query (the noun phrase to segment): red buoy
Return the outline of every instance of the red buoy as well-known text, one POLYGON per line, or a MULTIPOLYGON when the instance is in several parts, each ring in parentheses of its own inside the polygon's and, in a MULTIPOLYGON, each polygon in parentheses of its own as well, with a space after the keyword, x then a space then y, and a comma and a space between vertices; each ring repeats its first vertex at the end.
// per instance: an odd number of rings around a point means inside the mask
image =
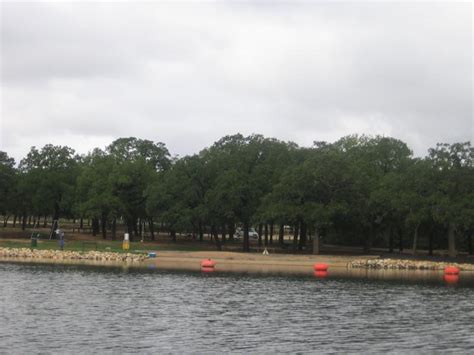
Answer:
POLYGON ((328 276, 328 272, 326 271, 314 271, 314 276, 318 278, 326 278, 328 276))
POLYGON ((460 271, 461 270, 457 267, 453 266, 448 266, 444 269, 444 273, 447 275, 458 275, 460 271))
POLYGON ((445 274, 444 277, 444 281, 449 284, 455 284, 459 282, 459 275, 457 274, 445 274))
POLYGON ((216 264, 213 260, 209 259, 205 259, 201 261, 201 267, 204 268, 214 268, 216 264))
POLYGON ((314 265, 314 271, 327 271, 328 269, 328 264, 322 263, 317 263, 315 264, 314 265))

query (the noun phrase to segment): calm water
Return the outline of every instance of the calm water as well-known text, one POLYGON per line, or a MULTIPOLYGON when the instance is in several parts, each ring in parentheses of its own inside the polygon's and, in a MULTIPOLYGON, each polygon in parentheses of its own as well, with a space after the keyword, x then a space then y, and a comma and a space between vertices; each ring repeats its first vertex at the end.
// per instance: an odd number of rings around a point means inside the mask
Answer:
POLYGON ((224 353, 283 353, 414 352, 471 352, 474 348, 474 287, 470 285, 447 286, 443 283, 409 283, 375 280, 329 278, 324 280, 308 277, 255 276, 227 274, 174 273, 153 271, 143 272, 87 267, 0 264, 0 353, 224 353))

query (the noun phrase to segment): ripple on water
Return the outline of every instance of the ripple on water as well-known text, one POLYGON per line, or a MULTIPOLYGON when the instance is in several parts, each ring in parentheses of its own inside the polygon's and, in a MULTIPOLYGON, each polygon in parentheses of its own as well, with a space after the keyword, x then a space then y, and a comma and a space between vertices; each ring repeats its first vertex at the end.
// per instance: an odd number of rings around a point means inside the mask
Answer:
POLYGON ((0 264, 1 292, 0 352, 38 352, 183 353, 222 352, 249 353, 373 352, 440 351, 467 352, 474 348, 473 326, 474 306, 474 289, 422 284, 408 284, 378 281, 284 277, 254 277, 246 275, 202 275, 198 273, 129 272, 75 267, 0 264))

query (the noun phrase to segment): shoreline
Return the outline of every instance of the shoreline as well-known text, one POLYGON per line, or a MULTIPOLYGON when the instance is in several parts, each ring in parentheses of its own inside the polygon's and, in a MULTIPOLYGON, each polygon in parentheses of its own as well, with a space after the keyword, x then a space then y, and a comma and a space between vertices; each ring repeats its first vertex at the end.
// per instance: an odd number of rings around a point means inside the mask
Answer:
POLYGON ((216 264, 215 271, 245 273, 267 273, 311 275, 314 271, 313 267, 315 263, 328 263, 330 275, 366 274, 370 272, 382 272, 387 271, 407 274, 425 272, 441 273, 447 265, 457 266, 464 273, 474 273, 474 264, 397 259, 385 259, 375 255, 356 256, 318 255, 302 255, 274 254, 268 255, 218 251, 158 251, 156 257, 150 259, 147 254, 137 254, 93 251, 85 252, 50 250, 40 250, 24 248, 0 248, 0 262, 77 265, 124 267, 132 267, 138 269, 151 269, 201 271, 201 260, 211 258, 216 264))

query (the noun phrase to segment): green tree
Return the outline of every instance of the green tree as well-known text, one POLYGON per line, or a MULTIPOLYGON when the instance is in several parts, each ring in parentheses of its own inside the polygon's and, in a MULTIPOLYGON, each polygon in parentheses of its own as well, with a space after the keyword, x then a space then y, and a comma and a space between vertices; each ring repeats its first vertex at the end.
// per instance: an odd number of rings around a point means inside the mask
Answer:
POLYGON ((115 239, 116 235, 116 220, 121 214, 124 209, 123 202, 118 196, 116 192, 118 181, 118 176, 117 165, 114 159, 101 150, 96 149, 84 159, 82 170, 78 178, 77 185, 78 210, 80 214, 93 218, 93 229, 95 234, 97 226, 96 220, 101 220, 102 229, 102 235, 105 240, 106 236, 106 227, 109 220, 112 219, 112 238, 115 239))
POLYGON ((132 137, 130 138, 120 138, 111 143, 106 150, 109 155, 113 158, 116 164, 115 175, 115 194, 121 202, 122 210, 122 214, 126 222, 128 231, 131 236, 140 234, 143 222, 148 220, 153 231, 153 222, 152 217, 148 215, 147 203, 149 187, 155 179, 156 175, 165 171, 170 168, 171 164, 170 154, 164 144, 160 142, 154 143, 147 140, 143 140, 132 137))
POLYGON ((15 167, 15 163, 14 159, 8 156, 6 152, 0 151, 0 213, 4 215, 4 227, 6 227, 9 216, 10 213, 14 212, 13 207, 15 203, 15 194, 17 182, 17 176, 15 167))
MULTIPOLYGON (((75 154, 74 150, 65 146, 56 146, 49 144, 39 150, 33 147, 25 158, 21 160, 19 168, 23 175, 20 194, 24 196, 29 196, 32 202, 30 208, 30 213, 49 215, 53 215, 53 221, 58 221, 61 215, 66 216, 71 215, 74 192, 77 174, 78 158, 75 154)), ((51 231, 51 236, 57 224, 53 223, 51 231)))
POLYGON ((208 192, 207 197, 208 205, 211 209, 211 215, 219 217, 216 223, 220 220, 221 224, 226 221, 238 221, 243 224, 244 236, 243 247, 244 251, 249 251, 250 246, 249 239, 249 229, 252 222, 258 220, 257 212, 261 206, 264 196, 271 192, 274 184, 278 181, 281 174, 291 163, 294 156, 292 152, 298 147, 294 144, 282 142, 275 139, 267 139, 260 135, 253 135, 246 137, 239 135, 227 136, 218 141, 203 154, 207 156, 212 174, 212 187, 208 192))
POLYGON ((341 152, 331 147, 325 146, 314 149, 304 163, 286 172, 279 184, 276 185, 271 198, 273 205, 279 205, 276 212, 299 228, 299 247, 300 251, 305 245, 308 228, 314 230, 313 245, 313 253, 319 254, 319 237, 321 233, 332 225, 336 217, 347 213, 349 204, 355 197, 352 165, 341 152))
POLYGON ((456 240, 456 234, 458 234, 464 229, 472 228, 474 211, 473 195, 474 180, 474 150, 469 141, 465 143, 445 144, 437 144, 436 148, 429 149, 429 158, 435 173, 436 185, 437 187, 434 198, 434 216, 435 220, 447 226, 448 232, 448 250, 449 256, 453 257, 457 255, 456 240))
POLYGON ((389 218, 388 212, 391 206, 381 206, 379 198, 373 198, 372 193, 377 190, 386 175, 392 173, 397 173, 403 171, 410 162, 412 153, 405 143, 399 140, 393 138, 377 136, 373 137, 367 136, 359 136, 355 135, 342 138, 333 145, 343 153, 355 168, 352 173, 355 180, 355 185, 358 192, 358 198, 351 203, 351 224, 358 227, 358 233, 365 236, 365 251, 370 251, 376 235, 382 228, 385 218, 389 218))

